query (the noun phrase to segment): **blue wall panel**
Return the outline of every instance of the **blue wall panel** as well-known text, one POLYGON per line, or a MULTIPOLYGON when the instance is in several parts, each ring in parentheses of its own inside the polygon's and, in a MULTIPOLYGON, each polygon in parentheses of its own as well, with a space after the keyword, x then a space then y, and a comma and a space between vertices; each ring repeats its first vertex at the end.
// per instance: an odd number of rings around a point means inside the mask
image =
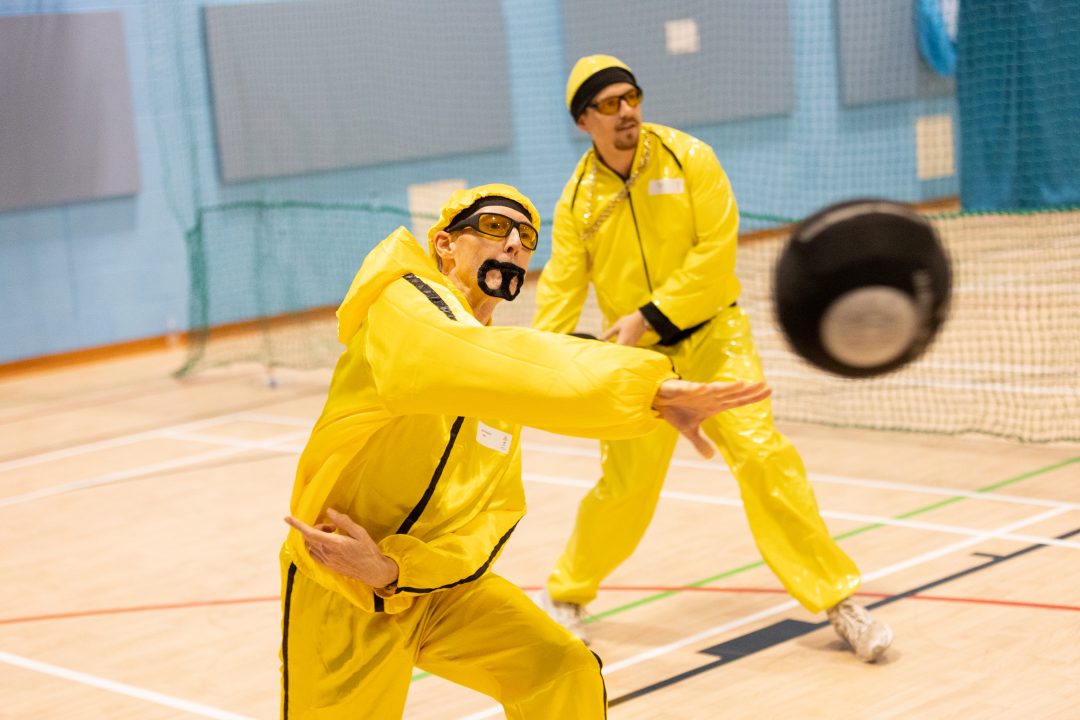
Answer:
MULTIPOLYGON (((243 251, 227 238, 242 239, 259 230, 257 206, 288 202, 365 204, 399 209, 370 216, 353 229, 337 225, 334 214, 323 214, 355 254, 355 266, 383 235, 409 219, 404 213, 408 185, 458 177, 470 184, 495 181, 514 183, 533 198, 546 219, 587 140, 573 126, 564 104, 566 49, 561 0, 504 0, 488 27, 502 27, 509 81, 510 141, 503 149, 234 183, 221 182, 204 29, 204 6, 225 4, 192 0, 12 0, 0 6, 0 14, 96 11, 117 11, 123 16, 142 187, 136 196, 0 213, 0 362, 152 336, 188 326, 188 265, 184 234, 202 219, 210 233, 227 230, 218 252, 243 251), (212 209, 243 202, 249 209, 230 213, 212 209)), ((686 126, 714 146, 734 185, 746 230, 805 215, 831 199, 870 192, 913 201, 957 192, 955 178, 921 182, 915 176, 914 122, 920 115, 955 112, 951 96, 847 107, 841 100, 837 25, 833 4, 815 0, 789 0, 790 65, 730 68, 746 82, 767 82, 767 73, 790 74, 793 95, 789 113, 686 126)), ((312 231, 275 217, 266 227, 301 251, 311 252, 312 231)), ((667 82, 657 77, 646 87, 645 119, 662 121, 664 109, 658 95, 667 82)), ((336 302, 346 287, 297 288, 294 295, 302 301, 336 302)), ((550 230, 546 221, 533 267, 541 266, 549 254, 550 230)), ((215 317, 241 319, 253 310, 239 301, 215 317)), ((675 85, 675 92, 710 91, 704 73, 688 86, 675 85)), ((246 266, 243 257, 223 258, 218 274, 246 266)), ((641 31, 636 18, 623 12, 619 19, 628 34, 641 31)), ((417 26, 437 45, 440 29, 417 26)), ((722 15, 729 3, 714 3, 709 12, 722 15)), ((306 267, 297 280, 311 283, 306 267)))
POLYGON ((500 149, 510 144, 511 130, 505 38, 499 0, 479 0, 458 4, 435 0, 412 0, 406 3, 363 3, 337 0, 208 7, 204 12, 222 178, 227 182, 500 149))

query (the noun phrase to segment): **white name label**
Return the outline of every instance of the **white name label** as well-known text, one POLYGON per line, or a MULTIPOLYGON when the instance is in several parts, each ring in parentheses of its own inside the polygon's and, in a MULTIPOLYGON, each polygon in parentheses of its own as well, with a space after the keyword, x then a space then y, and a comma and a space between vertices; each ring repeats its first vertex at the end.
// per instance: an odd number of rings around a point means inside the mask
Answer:
POLYGON ((478 422, 477 431, 477 441, 480 445, 507 455, 512 439, 511 434, 503 432, 488 426, 481 422, 478 422))
POLYGON ((663 178, 649 181, 649 195, 670 194, 679 194, 684 192, 684 178, 663 178))

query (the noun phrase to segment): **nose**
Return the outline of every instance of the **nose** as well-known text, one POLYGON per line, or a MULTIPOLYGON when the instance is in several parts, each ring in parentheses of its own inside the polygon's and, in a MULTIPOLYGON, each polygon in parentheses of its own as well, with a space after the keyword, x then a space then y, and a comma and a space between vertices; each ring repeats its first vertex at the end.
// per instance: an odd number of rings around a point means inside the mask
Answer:
POLYGON ((518 228, 514 227, 506 237, 504 244, 504 250, 511 254, 515 254, 525 249, 524 248, 521 242, 520 236, 518 228))

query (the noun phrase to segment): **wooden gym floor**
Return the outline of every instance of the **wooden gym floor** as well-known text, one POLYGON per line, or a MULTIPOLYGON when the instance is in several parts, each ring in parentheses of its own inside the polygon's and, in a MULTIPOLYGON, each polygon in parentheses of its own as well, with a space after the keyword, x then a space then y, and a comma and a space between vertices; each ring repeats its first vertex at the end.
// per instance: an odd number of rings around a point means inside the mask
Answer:
MULTIPOLYGON (((1080 709, 1080 448, 781 424, 803 453, 827 524, 865 572, 862 600, 895 629, 895 645, 877 665, 860 665, 822 621, 791 602, 759 560, 739 505, 736 485, 721 463, 701 461, 681 445, 654 522, 638 552, 613 575, 591 610, 594 647, 605 663, 612 718, 1078 718, 1080 709)), ((167 376, 182 361, 179 351, 159 352, 0 379, 0 687, 0 718, 67 719, 274 718, 278 711, 279 584, 277 554, 297 455, 324 400, 327 374, 281 373, 273 390, 252 367, 210 371, 182 383, 167 376)), ((570 530, 577 502, 598 473, 595 444, 526 430, 525 479, 530 510, 495 569, 528 589, 540 585, 570 530)), ((502 717, 489 699, 417 671, 405 716, 411 719, 502 717)))

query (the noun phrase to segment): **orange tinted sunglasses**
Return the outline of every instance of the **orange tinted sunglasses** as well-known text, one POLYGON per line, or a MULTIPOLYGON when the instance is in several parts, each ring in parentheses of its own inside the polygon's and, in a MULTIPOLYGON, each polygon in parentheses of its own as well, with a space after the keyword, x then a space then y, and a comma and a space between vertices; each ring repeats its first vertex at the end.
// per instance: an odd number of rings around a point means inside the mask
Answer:
POLYGON ((615 115, 619 110, 623 100, 632 108, 637 107, 641 102, 644 94, 640 88, 633 88, 622 95, 610 97, 595 103, 588 104, 602 115, 615 115))

